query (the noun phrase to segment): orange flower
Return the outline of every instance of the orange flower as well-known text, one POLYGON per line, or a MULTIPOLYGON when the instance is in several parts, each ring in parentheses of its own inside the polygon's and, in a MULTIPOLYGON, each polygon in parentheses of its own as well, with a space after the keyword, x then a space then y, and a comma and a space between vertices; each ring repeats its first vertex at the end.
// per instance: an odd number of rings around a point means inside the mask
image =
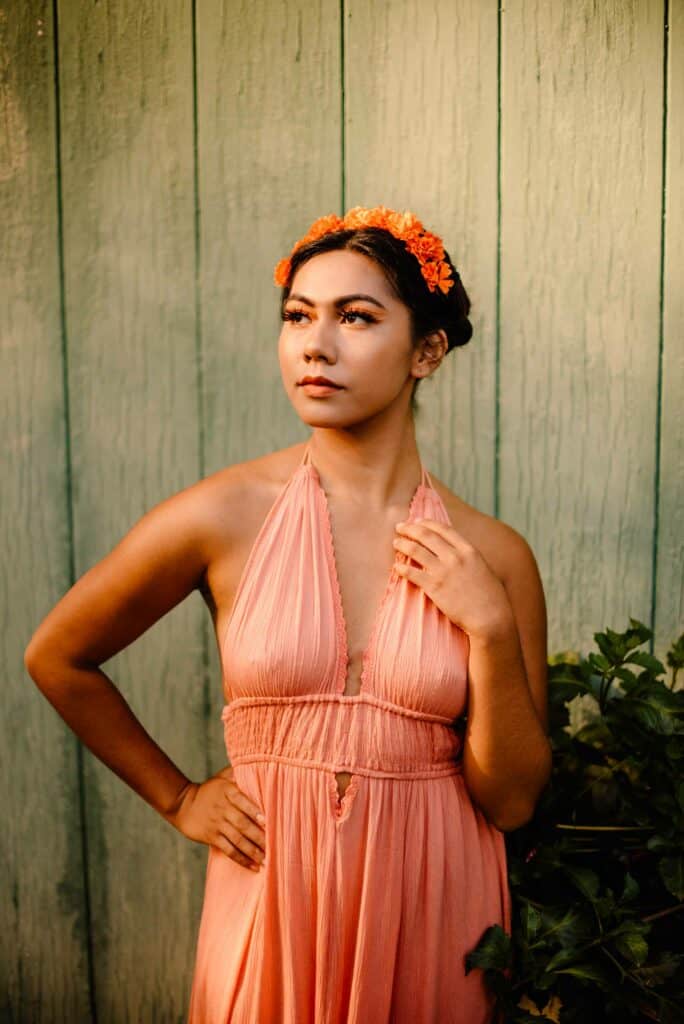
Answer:
POLYGON ((447 293, 454 283, 450 276, 450 268, 442 263, 427 262, 423 265, 422 272, 432 291, 437 287, 444 293, 447 293))
MULTIPOLYGON (((445 252, 441 239, 425 229, 415 214, 410 211, 399 212, 383 206, 368 208, 357 206, 350 209, 343 218, 335 214, 324 215, 313 222, 308 231, 292 248, 290 256, 303 246, 329 233, 347 229, 361 229, 369 227, 382 228, 404 242, 406 247, 417 259, 428 288, 432 291, 441 290, 445 295, 454 284, 450 268, 445 259, 445 252)), ((274 275, 275 283, 284 287, 289 279, 291 264, 290 258, 280 259, 275 268, 274 275)))

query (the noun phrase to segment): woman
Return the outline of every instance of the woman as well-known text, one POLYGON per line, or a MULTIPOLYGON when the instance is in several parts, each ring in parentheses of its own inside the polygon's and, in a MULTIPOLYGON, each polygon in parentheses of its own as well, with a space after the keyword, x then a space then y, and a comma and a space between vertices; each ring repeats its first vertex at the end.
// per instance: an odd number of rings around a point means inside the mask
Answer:
POLYGON ((204 905, 198 934, 189 1023, 355 1024, 485 1024, 494 1004, 479 970, 465 971, 465 956, 495 922, 511 931, 503 832, 527 822, 550 773, 546 701, 546 615, 542 586, 533 553, 517 531, 470 506, 429 474, 419 458, 414 429, 415 387, 471 336, 468 296, 442 243, 410 213, 356 207, 343 217, 322 216, 276 267, 275 281, 282 285, 279 359, 285 389, 300 419, 313 429, 307 442, 226 468, 161 503, 142 518, 111 553, 82 577, 45 619, 26 648, 26 666, 41 690, 87 746, 186 837, 209 845, 204 905), (98 665, 127 645, 197 587, 212 611, 223 672, 225 739, 231 765, 203 783, 188 780, 149 737, 98 665))

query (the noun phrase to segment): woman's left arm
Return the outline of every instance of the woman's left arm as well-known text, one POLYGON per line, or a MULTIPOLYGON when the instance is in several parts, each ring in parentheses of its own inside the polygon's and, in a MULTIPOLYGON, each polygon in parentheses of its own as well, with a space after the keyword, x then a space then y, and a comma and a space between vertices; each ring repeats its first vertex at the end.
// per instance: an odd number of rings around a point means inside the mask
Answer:
POLYGON ((534 555, 523 537, 503 522, 496 525, 506 551, 504 581, 495 574, 481 553, 451 526, 429 519, 398 524, 395 546, 419 564, 395 563, 396 571, 421 587, 450 619, 468 634, 470 646, 468 667, 469 691, 463 759, 464 777, 471 796, 492 823, 502 831, 514 830, 529 821, 551 774, 552 756, 547 731, 547 619, 543 587, 534 555))

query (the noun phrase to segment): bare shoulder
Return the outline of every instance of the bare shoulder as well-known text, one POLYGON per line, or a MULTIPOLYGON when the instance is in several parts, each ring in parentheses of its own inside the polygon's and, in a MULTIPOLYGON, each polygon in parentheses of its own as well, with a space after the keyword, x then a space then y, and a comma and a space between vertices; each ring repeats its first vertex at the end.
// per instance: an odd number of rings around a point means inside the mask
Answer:
POLYGON ((464 500, 453 492, 432 473, 432 480, 445 505, 453 527, 471 544, 479 551, 501 582, 507 587, 521 572, 525 573, 536 572, 536 559, 529 544, 522 534, 510 525, 499 519, 482 511, 464 500))
POLYGON ((255 539, 277 497, 303 457, 305 441, 257 457, 232 464, 203 479, 198 486, 198 495, 205 507, 205 516, 208 521, 208 551, 206 569, 199 589, 213 616, 215 625, 229 613, 242 569, 255 539))
POLYGON ((194 500, 204 511, 206 524, 209 529, 209 543, 213 542, 218 548, 211 553, 215 555, 223 553, 226 542, 239 543, 253 531, 254 519, 258 519, 265 506, 269 507, 303 455, 304 443, 298 443, 287 448, 228 465, 205 477, 184 493, 188 500, 194 500))

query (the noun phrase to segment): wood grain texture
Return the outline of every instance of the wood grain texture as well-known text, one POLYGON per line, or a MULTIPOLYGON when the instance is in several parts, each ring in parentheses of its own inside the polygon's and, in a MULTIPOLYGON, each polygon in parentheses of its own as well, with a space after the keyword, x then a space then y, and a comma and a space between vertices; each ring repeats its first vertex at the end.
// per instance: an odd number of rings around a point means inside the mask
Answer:
POLYGON ((321 212, 339 210, 341 169, 340 128, 339 13, 337 3, 281 2, 202 5, 198 27, 198 120, 199 176, 202 215, 200 275, 207 468, 212 469, 296 442, 308 435, 284 394, 277 357, 279 287, 273 283, 273 268, 321 212))
POLYGON ((89 1019, 87 932, 76 741, 24 671, 23 652, 39 621, 71 583, 66 466, 65 410, 62 373, 53 46, 51 6, 38 0, 29 1, 0 13, 0 280, 3 295, 0 304, 0 432, 3 454, 2 495, 0 510, 2 613, 0 617, 2 673, 2 714, 0 718, 0 785, 3 825, 0 852, 0 1019, 7 1022, 80 1021, 89 1019))
POLYGON ((473 339, 464 347, 450 352, 434 375, 420 383, 417 393, 419 409, 415 427, 424 463, 466 500, 491 513, 494 507, 496 316, 497 169, 497 6, 470 0, 457 4, 424 3, 420 0, 384 0, 370 4, 357 0, 345 4, 346 208, 356 205, 382 205, 414 211, 427 228, 438 233, 461 276, 472 303, 473 339))
MULTIPOLYGON (((60 4, 60 74, 66 325, 73 483, 74 557, 78 577, 109 551, 148 509, 199 478, 199 420, 196 356, 193 154, 193 78, 191 4, 186 0, 160 5, 149 0, 91 3, 84 0, 60 4)), ((92 896, 91 929, 98 1022, 178 1020, 190 994, 191 956, 201 903, 207 848, 184 839, 89 752, 85 753, 89 880, 92 896)), ((191 779, 204 779, 206 731, 202 665, 204 608, 195 594, 129 647, 103 665, 149 733, 191 779)))
MULTIPOLYGON (((663 344, 662 361, 660 459, 656 578, 655 637, 655 653, 662 658, 672 642, 684 629, 684 198, 682 184, 684 177, 684 0, 669 0, 669 32, 668 75, 666 83, 667 109, 666 134, 666 191, 663 302, 663 344)), ((680 678, 679 686, 684 687, 684 678, 680 678)))
POLYGON ((503 20, 502 123, 501 433, 500 440, 501 517, 522 532, 536 552, 547 588, 550 648, 592 648, 594 630, 626 628, 630 614, 648 623, 653 566, 655 443, 658 394, 658 344, 662 118, 663 2, 615 2, 522 0, 506 4, 503 20))
MULTIPOLYGON (((203 370, 203 418, 207 472, 301 441, 311 433, 295 413, 283 388, 278 358, 280 288, 273 283, 273 268, 321 213, 340 211, 341 171, 340 124, 340 30, 338 5, 328 0, 318 3, 262 2, 200 5, 198 27, 198 158, 201 219, 199 276, 203 370)), ((212 715, 210 747, 214 772, 227 762, 220 720, 222 698, 216 645, 211 641, 212 715)))

